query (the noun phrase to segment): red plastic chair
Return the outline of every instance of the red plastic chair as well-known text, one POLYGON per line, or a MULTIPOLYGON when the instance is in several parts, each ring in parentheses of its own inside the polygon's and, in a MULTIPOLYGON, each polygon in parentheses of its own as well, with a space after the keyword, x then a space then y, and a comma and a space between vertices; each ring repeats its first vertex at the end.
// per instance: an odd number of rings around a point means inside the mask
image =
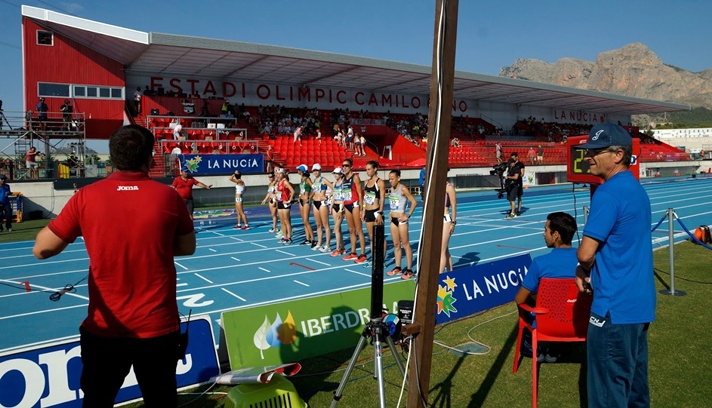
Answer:
POLYGON ((533 308, 525 304, 519 304, 519 315, 518 334, 514 362, 513 373, 517 372, 520 362, 520 352, 523 332, 525 328, 531 331, 532 343, 532 407, 537 408, 537 372, 538 366, 537 357, 538 341, 557 342, 582 342, 586 341, 592 299, 592 295, 579 292, 574 279, 562 279, 542 278, 539 285, 539 289, 536 299, 536 307, 533 308))

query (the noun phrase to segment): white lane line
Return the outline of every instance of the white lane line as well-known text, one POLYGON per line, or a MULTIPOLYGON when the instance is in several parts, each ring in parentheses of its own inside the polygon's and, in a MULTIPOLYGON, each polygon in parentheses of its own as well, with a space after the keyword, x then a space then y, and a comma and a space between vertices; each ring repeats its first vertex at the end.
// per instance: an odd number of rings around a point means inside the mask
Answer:
POLYGON ((208 248, 208 250, 213 252, 217 252, 218 251, 212 248, 208 248))
POLYGON ((370 273, 368 274, 351 270, 347 268, 346 268, 343 270, 353 273, 358 274, 364 276, 371 277, 372 275, 370 273))
POLYGON ((179 263, 174 261, 174 264, 185 270, 188 270, 188 268, 179 263))
POLYGON ((236 261, 240 262, 240 259, 239 259, 235 257, 232 257, 230 258, 236 261))
POLYGON ((299 281, 297 280, 293 280, 293 282, 294 282, 301 285, 306 287, 310 287, 311 286, 307 284, 299 281))
POLYGON ((247 300, 224 288, 221 288, 223 291, 240 300, 244 302, 247 302, 247 300))
POLYGON ((317 263, 327 266, 331 266, 331 264, 319 261, 309 258, 304 258, 307 260, 317 263))
POLYGON ((197 273, 194 274, 194 275, 205 281, 210 284, 211 284, 215 283, 213 282, 208 279, 197 273))
POLYGON ((279 252, 283 254, 287 255, 291 257, 294 257, 295 255, 291 253, 286 252, 281 250, 276 250, 276 252, 279 252))
POLYGON ((263 245, 253 242, 251 242, 251 244, 261 248, 268 248, 267 246, 263 245))
POLYGON ((259 267, 257 268, 266 272, 271 273, 271 271, 262 267, 259 267))

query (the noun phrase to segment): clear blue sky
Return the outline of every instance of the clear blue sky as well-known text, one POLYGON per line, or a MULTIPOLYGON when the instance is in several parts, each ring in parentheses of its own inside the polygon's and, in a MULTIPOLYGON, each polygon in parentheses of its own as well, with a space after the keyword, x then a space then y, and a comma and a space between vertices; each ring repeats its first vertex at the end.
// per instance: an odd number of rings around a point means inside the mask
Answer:
MULTIPOLYGON (((134 0, 110 1, 74 1, 0 0, 0 94, 5 110, 22 110, 21 37, 21 4, 52 10, 91 20, 146 32, 156 32, 249 42, 329 52, 425 65, 430 65, 432 54, 435 0, 263 0, 142 1, 134 0)), ((712 31, 709 26, 712 13, 712 0, 628 0, 624 1, 602 0, 593 2, 549 0, 538 2, 527 0, 459 0, 456 70, 493 75, 498 75, 501 67, 510 65, 518 58, 533 58, 553 63, 564 56, 594 61, 599 53, 619 48, 629 43, 642 42, 667 63, 696 73, 712 67, 712 31)))

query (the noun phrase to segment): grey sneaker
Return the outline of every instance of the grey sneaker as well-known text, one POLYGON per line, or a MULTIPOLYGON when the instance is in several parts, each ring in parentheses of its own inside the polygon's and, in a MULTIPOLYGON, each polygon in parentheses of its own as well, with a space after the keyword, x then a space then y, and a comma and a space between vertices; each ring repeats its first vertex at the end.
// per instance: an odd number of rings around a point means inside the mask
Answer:
POLYGON ((323 253, 327 253, 331 251, 330 250, 329 246, 325 245, 322 245, 324 246, 318 248, 319 251, 323 253))
POLYGON ((517 217, 518 216, 514 213, 510 213, 504 218, 508 219, 512 219, 517 217))

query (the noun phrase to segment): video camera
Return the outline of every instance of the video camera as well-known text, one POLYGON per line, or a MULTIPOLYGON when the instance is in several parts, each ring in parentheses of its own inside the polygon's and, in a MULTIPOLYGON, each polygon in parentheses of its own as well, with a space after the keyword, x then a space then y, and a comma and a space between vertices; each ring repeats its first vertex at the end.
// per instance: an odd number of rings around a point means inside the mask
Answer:
POLYGON ((505 180, 510 181, 505 179, 505 173, 508 169, 508 163, 504 162, 491 167, 494 169, 490 171, 490 175, 494 175, 498 176, 500 188, 494 190, 498 193, 497 194, 498 198, 503 198, 506 191, 505 180))

